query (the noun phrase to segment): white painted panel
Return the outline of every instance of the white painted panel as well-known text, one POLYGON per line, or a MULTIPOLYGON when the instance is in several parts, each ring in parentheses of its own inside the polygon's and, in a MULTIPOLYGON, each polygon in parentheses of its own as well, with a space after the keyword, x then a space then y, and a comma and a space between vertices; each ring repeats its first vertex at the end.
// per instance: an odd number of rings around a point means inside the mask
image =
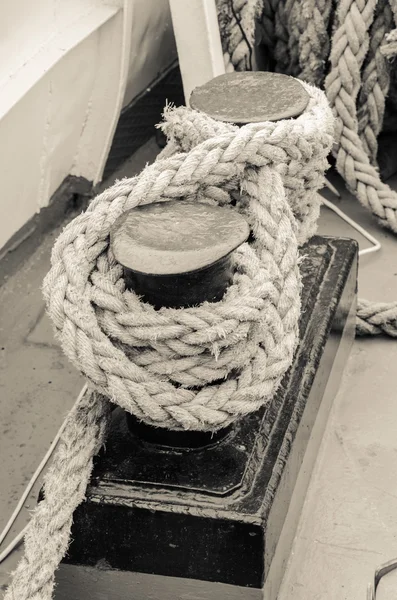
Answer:
POLYGON ((47 103, 45 111, 46 117, 46 126, 40 156, 40 178, 41 182, 37 206, 39 208, 47 205, 50 198, 66 176, 72 172, 72 168, 75 161, 76 152, 87 117, 87 113, 97 73, 100 68, 98 46, 101 32, 97 31, 64 57, 62 61, 53 68, 49 76, 41 81, 47 86, 48 92, 47 103))
POLYGON ((176 57, 168 0, 42 0, 38 3, 27 0, 0 1, 0 175, 2 183, 1 214, 8 217, 0 219, 0 247, 42 207, 47 205, 52 195, 68 174, 80 175, 96 183, 101 177, 121 108, 146 88, 176 57))
POLYGON ((0 119, 4 116, 29 90, 35 84, 60 60, 71 50, 83 40, 94 32, 115 15, 118 9, 111 7, 100 7, 92 10, 67 26, 60 32, 55 33, 30 55, 23 64, 14 72, 10 71, 8 77, 3 78, 0 88, 0 119))
POLYGON ((130 62, 126 90, 123 105, 126 106, 152 82, 156 79, 156 77, 172 64, 177 57, 175 41, 171 19, 169 0, 134 0, 131 39, 130 62))
POLYGON ((36 88, 17 105, 11 114, 0 122, 0 179, 1 183, 0 214, 0 248, 4 245, 15 231, 24 225, 36 212, 40 183, 39 159, 45 130, 46 116, 42 108, 46 106, 48 99, 48 91, 47 86, 41 86, 36 88))
POLYGON ((5 0, 0 3, 0 54, 2 58, 0 62, 0 86, 6 81, 15 77, 18 71, 47 46, 52 46, 57 38, 62 38, 67 45, 69 36, 65 34, 71 26, 78 28, 80 22, 90 15, 104 13, 108 11, 114 12, 120 2, 106 2, 102 0, 42 0, 35 2, 28 0, 5 0))
POLYGON ((96 34, 92 57, 87 59, 86 72, 90 81, 90 93, 83 125, 81 129, 79 138, 76 142, 74 158, 70 166, 70 174, 82 176, 96 184, 100 181, 110 147, 113 135, 118 119, 126 84, 123 72, 127 70, 129 64, 123 65, 123 54, 124 50, 120 41, 120 37, 123 30, 123 16, 120 11, 114 18, 103 26, 96 34))
MULTIPOLYGON (((0 247, 42 207, 47 205, 51 197, 67 175, 72 173, 81 139, 90 113, 93 93, 99 80, 112 90, 112 94, 117 93, 118 71, 112 79, 101 75, 109 75, 104 68, 104 56, 106 52, 118 62, 117 53, 108 52, 111 45, 101 48, 101 40, 109 43, 113 40, 103 36, 101 28, 91 34, 56 63, 6 114, 0 121, 0 174, 3 192, 0 202, 1 212, 8 217, 0 220, 0 247)), ((95 123, 91 121, 90 147, 86 149, 88 157, 95 145, 101 149, 107 137, 114 103, 111 98, 106 109, 97 112, 95 123), (100 128, 97 123, 103 123, 104 127, 100 128)), ((108 30, 112 31, 112 20, 107 24, 108 30)), ((106 91, 102 89, 105 98, 106 91)))
POLYGON ((217 14, 214 0, 170 0, 172 19, 176 40, 186 103, 188 103, 191 93, 195 87, 205 84, 213 78, 225 73, 225 69, 222 51, 217 14))

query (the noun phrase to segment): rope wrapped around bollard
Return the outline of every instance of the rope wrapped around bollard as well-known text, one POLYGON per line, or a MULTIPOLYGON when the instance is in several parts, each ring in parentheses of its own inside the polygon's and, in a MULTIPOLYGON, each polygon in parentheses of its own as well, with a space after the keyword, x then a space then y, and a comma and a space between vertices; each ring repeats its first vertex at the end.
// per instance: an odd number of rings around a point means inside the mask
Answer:
MULTIPOLYGON (((333 140, 334 122, 322 92, 317 88, 301 82, 302 87, 309 93, 310 98, 308 106, 302 115, 294 120, 290 118, 277 123, 269 122, 245 126, 243 136, 247 135, 247 127, 257 131, 256 144, 260 145, 256 157, 252 156, 252 166, 257 167, 268 165, 275 169, 282 177, 286 196, 289 204, 298 223, 297 239, 299 245, 303 245, 315 233, 322 200, 316 192, 323 187, 324 173, 328 169, 327 153, 333 140)), ((170 141, 159 157, 170 156, 179 151, 188 152, 205 141, 221 136, 236 136, 236 144, 239 137, 238 126, 218 121, 201 112, 190 110, 184 107, 166 109, 164 122, 159 125, 170 141)))
MULTIPOLYGON (((298 339, 298 323, 300 312, 300 278, 298 264, 298 241, 310 235, 317 206, 309 200, 322 185, 327 156, 332 145, 333 119, 324 93, 305 84, 310 100, 306 110, 296 119, 247 125, 243 127, 221 126, 207 117, 201 131, 203 140, 148 167, 136 178, 121 181, 96 198, 87 210, 64 229, 53 249, 51 270, 43 283, 48 313, 53 321, 64 351, 73 363, 89 380, 90 389, 70 416, 44 485, 44 497, 35 510, 25 540, 25 555, 15 572, 4 600, 48 600, 52 596, 55 570, 67 551, 73 512, 84 497, 91 473, 93 458, 105 441, 110 409, 109 399, 148 424, 176 430, 215 431, 256 410, 272 397, 291 363, 298 339), (242 245, 233 256, 235 272, 232 284, 221 301, 181 309, 162 308, 157 311, 124 286, 121 265, 114 259, 108 236, 114 223, 126 211, 140 205, 179 199, 230 206, 245 217, 252 229, 252 242, 242 245)), ((186 109, 182 111, 167 112, 167 123, 174 118, 185 127, 198 122, 202 115, 186 109)))

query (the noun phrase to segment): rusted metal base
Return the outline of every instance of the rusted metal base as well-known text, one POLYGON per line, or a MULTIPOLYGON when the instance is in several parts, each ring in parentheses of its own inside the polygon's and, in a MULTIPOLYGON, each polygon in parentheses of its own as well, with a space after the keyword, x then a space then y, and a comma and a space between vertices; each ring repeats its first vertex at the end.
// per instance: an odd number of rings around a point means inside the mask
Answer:
MULTIPOLYGON (((174 579, 203 581, 203 591, 213 582, 211 595, 198 593, 191 598, 243 598, 238 590, 260 595, 260 590, 267 589, 269 599, 276 598, 279 583, 289 552, 315 455, 332 398, 336 391, 354 334, 354 319, 356 292, 357 244, 350 240, 315 237, 302 249, 303 301, 300 342, 293 365, 268 408, 242 420, 222 439, 203 449, 165 449, 137 439, 129 430, 119 411, 115 410, 113 426, 105 450, 97 459, 86 501, 75 512, 71 546, 59 573, 56 599, 76 600, 102 596, 90 591, 90 581, 100 581, 103 597, 109 598, 117 580, 126 592, 120 598, 144 596, 135 594, 134 583, 139 573, 156 575, 166 588, 174 579), (221 592, 218 584, 225 584, 226 590, 233 586, 237 595, 221 592)), ((187 597, 175 588, 169 595, 177 600, 187 597)))

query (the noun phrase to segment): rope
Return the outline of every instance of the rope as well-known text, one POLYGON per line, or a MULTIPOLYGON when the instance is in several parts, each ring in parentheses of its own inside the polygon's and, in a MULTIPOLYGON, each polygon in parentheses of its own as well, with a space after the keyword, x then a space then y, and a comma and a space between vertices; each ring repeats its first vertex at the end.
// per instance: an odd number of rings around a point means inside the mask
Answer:
POLYGON ((358 303, 356 327, 356 333, 361 336, 370 335, 376 335, 385 334, 393 338, 397 338, 397 302, 390 303, 370 302, 364 299, 360 299, 358 303))
POLYGON ((388 0, 379 0, 376 10, 375 19, 370 31, 370 37, 369 50, 364 64, 361 87, 358 99, 358 133, 364 149, 372 165, 377 167, 377 157, 378 147, 377 138, 382 128, 385 106, 385 102, 390 82, 389 70, 385 54, 387 55, 383 47, 387 37, 393 27, 393 17, 388 0))
POLYGON ((138 177, 120 182, 96 198, 87 210, 64 229, 53 248, 51 268, 43 287, 48 312, 53 321, 65 353, 88 379, 92 389, 68 418, 53 464, 45 479, 43 500, 36 509, 25 539, 25 555, 15 571, 4 600, 50 600, 53 591, 55 570, 67 550, 73 511, 83 499, 92 469, 92 459, 104 442, 109 415, 108 398, 147 423, 174 429, 215 430, 257 409, 272 397, 291 363, 298 339, 298 323, 300 311, 300 277, 298 265, 297 223, 287 199, 288 190, 300 193, 303 183, 310 192, 322 185, 324 162, 332 142, 332 117, 324 93, 306 86, 311 98, 307 110, 297 119, 272 123, 253 124, 240 128, 220 124, 189 109, 167 109, 164 127, 172 139, 169 155, 146 168, 138 177), (253 242, 244 244, 234 255, 235 271, 233 282, 222 301, 184 309, 154 309, 125 288, 120 265, 116 262, 109 246, 109 230, 121 213, 140 204, 188 197, 197 201, 227 205, 234 201, 237 191, 240 195, 234 209, 244 214, 252 229, 253 242), (197 138, 200 121, 203 128, 201 140, 197 138), (175 152, 177 146, 187 146, 188 150, 175 152))
POLYGON ((70 413, 51 466, 44 479, 44 498, 35 509, 24 539, 25 552, 12 576, 11 583, 4 596, 4 600, 45 600, 51 598, 54 586, 55 571, 67 550, 74 511, 84 499, 92 471, 93 459, 104 443, 109 411, 109 403, 96 394, 86 393, 79 405, 70 413))
POLYGON ((138 179, 125 181, 109 190, 93 202, 86 213, 72 222, 54 245, 52 260, 53 267, 45 281, 44 290, 48 312, 58 330, 65 353, 92 383, 97 391, 117 401, 123 408, 152 425, 176 429, 215 430, 230 423, 237 417, 255 410, 271 395, 293 353, 298 304, 283 297, 296 293, 297 284, 291 272, 294 262, 293 227, 283 223, 288 210, 277 174, 267 168, 260 171, 261 185, 247 187, 249 202, 244 201, 239 208, 255 228, 257 243, 252 248, 246 245, 236 254, 236 273, 233 284, 222 301, 181 310, 165 309, 158 311, 143 302, 134 293, 123 289, 122 268, 115 261, 108 244, 110 228, 121 213, 135 206, 155 201, 187 197, 229 203, 231 196, 220 188, 229 184, 231 190, 240 184, 249 185, 243 174, 247 165, 260 159, 260 144, 264 133, 248 126, 234 135, 208 140, 186 155, 179 154, 148 167, 138 179), (186 387, 217 381, 236 369, 241 370, 241 377, 194 391, 186 387), (272 333, 260 327, 265 315, 272 315, 272 333), (275 190, 278 200, 263 193, 264 189, 275 190), (133 346, 140 350, 131 355, 123 345, 133 346), (277 251, 277 262, 273 256, 273 245, 277 251), (290 283, 293 291, 284 288, 290 283))
MULTIPOLYGON (((328 0, 320 0, 310 1, 306 0, 302 4, 297 16, 300 34, 298 42, 299 46, 299 71, 296 75, 305 81, 319 87, 323 85, 325 77, 326 62, 329 54, 330 46, 330 39, 328 31, 331 17, 331 2, 328 0)), ((299 4, 297 1, 296 5, 298 8, 299 4)))
POLYGON ((356 103, 360 85, 360 71, 369 46, 369 28, 374 18, 375 0, 341 0, 337 13, 338 25, 333 40, 330 58, 331 70, 325 81, 325 89, 337 120, 336 133, 336 167, 345 180, 350 191, 355 194, 361 203, 372 211, 381 225, 397 233, 396 211, 397 207, 397 194, 381 181, 378 173, 369 160, 358 134, 356 103))
MULTIPOLYGON (((397 207, 397 194, 381 181, 376 167, 377 139, 382 127, 385 109, 385 100, 390 86, 389 105, 395 109, 397 105, 397 71, 390 66, 397 53, 397 29, 391 31, 393 20, 397 24, 397 5, 396 1, 378 0, 339 0, 336 8, 333 0, 264 0, 260 17, 261 27, 261 41, 266 47, 275 64, 274 70, 297 76, 320 87, 323 83, 329 60, 330 71, 325 81, 326 92, 337 121, 337 126, 334 153, 337 159, 337 169, 346 182, 349 189, 363 205, 371 210, 381 225, 397 233, 396 211, 397 207)), ((367 301, 362 301, 363 308, 357 319, 357 335, 374 335, 381 332, 393 336, 393 329, 397 314, 395 303, 374 304, 370 311, 367 301)), ((226 28, 223 32, 223 38, 227 39, 229 33, 226 28)))
MULTIPOLYGON (((331 69, 325 81, 325 89, 336 119, 336 141, 334 153, 337 159, 336 166, 351 192, 356 195, 361 203, 372 211, 381 225, 397 233, 396 211, 397 207, 397 194, 381 181, 376 167, 377 137, 382 127, 385 105, 385 99, 389 85, 389 71, 386 59, 395 56, 394 32, 390 33, 392 25, 392 9, 397 16, 397 5, 381 0, 377 6, 375 0, 340 0, 336 14, 330 59, 331 69), (364 64, 363 77, 359 74, 364 64), (356 106, 357 98, 359 106, 358 113, 356 106)), ((396 338, 397 303, 371 303, 366 300, 359 300, 356 329, 358 335, 377 335, 382 333, 396 338)))
MULTIPOLYGON (((307 109, 298 119, 237 127, 215 122, 206 116, 186 109, 167 109, 163 128, 171 142, 158 160, 135 178, 121 181, 95 199, 87 211, 67 226, 54 246, 51 268, 43 287, 48 311, 67 356, 88 379, 92 388, 69 417, 44 485, 44 500, 37 506, 25 538, 25 555, 16 570, 3 600, 50 600, 53 591, 55 570, 67 550, 74 509, 83 501, 91 473, 93 457, 105 442, 110 410, 107 398, 149 424, 177 430, 199 430, 214 431, 257 409, 272 397, 291 363, 298 338, 300 280, 297 248, 313 235, 320 207, 317 191, 321 186, 332 139, 333 120, 323 93, 304 83, 311 99, 307 109), (120 214, 138 205, 187 197, 202 202, 234 206, 247 218, 254 236, 253 244, 244 244, 234 255, 235 275, 231 286, 222 301, 185 309, 154 309, 125 288, 120 267, 109 248, 109 231, 120 214)), ((389 31, 390 15, 376 7, 376 0, 340 0, 330 56, 331 70, 324 84, 337 121, 337 168, 363 204, 372 210, 382 224, 396 232, 396 196, 380 179, 365 150, 370 150, 374 161, 374 140, 381 125, 387 82, 381 79, 382 59, 394 56, 396 39, 389 31), (366 84, 360 94, 362 67, 366 84), (360 126, 357 117, 356 100, 360 103, 360 126)), ((276 70, 298 72, 311 56, 313 80, 324 76, 324 56, 329 22, 328 5, 307 2, 301 14, 292 0, 273 2, 276 70), (318 34, 307 26, 318 22, 318 34)), ((228 34, 223 47, 226 64, 240 70, 252 67, 253 23, 260 3, 247 0, 229 0, 222 23, 228 34)), ((361 300, 358 312, 358 334, 384 334, 397 337, 397 304, 374 304, 361 300)), ((218 9, 226 4, 218 0, 218 9)))
POLYGON ((252 70, 253 58, 252 54, 255 41, 255 22, 261 2, 260 0, 216 0, 218 14, 218 18, 224 55, 225 65, 230 68, 230 64, 235 69, 239 71, 252 70))
MULTIPOLYGON (((299 245, 303 245, 316 231, 321 203, 321 198, 316 192, 323 184, 323 174, 327 167, 327 149, 332 144, 333 122, 322 92, 314 87, 302 83, 311 96, 306 112, 297 119, 285 121, 276 124, 268 122, 253 127, 259 127, 267 134, 267 139, 261 150, 264 163, 276 169, 282 176, 287 199, 298 224, 297 238, 299 245), (290 131, 298 131, 302 119, 305 124, 302 138, 290 138, 290 131)), ((196 146, 215 136, 235 133, 239 130, 235 126, 216 121, 201 113, 180 107, 172 110, 166 109, 164 122, 161 126, 169 141, 167 155, 180 151, 189 152, 196 146)))

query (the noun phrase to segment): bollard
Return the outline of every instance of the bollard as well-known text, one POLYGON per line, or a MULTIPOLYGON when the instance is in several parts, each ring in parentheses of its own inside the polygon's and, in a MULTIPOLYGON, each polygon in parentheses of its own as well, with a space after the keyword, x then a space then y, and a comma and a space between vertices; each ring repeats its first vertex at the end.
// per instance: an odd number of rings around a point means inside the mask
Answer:
MULTIPOLYGON (((233 251, 248 239, 250 231, 248 224, 243 217, 231 209, 185 201, 171 201, 166 203, 156 203, 136 208, 125 213, 116 221, 111 234, 111 244, 116 259, 123 267, 126 287, 135 291, 144 300, 158 309, 162 307, 182 308, 201 304, 205 301, 216 302, 222 298, 232 280, 233 275, 231 255, 233 251)), ((231 431, 231 426, 215 432, 175 431, 153 427, 142 422, 127 412, 127 421, 130 431, 141 438, 154 444, 169 446, 175 448, 195 448, 216 443, 231 431)))
MULTIPOLYGON (((57 576, 57 600, 82 600, 88 597, 111 600, 161 598, 167 600, 229 598, 275 600, 292 543, 301 508, 325 423, 354 336, 357 263, 357 244, 350 240, 316 237, 303 246, 301 269, 303 286, 299 344, 293 364, 270 404, 213 436, 197 432, 170 432, 143 425, 116 408, 105 450, 97 458, 86 501, 75 511, 71 545, 57 576)), ((112 247, 118 261, 124 266, 125 284, 156 306, 187 306, 193 302, 220 298, 230 278, 227 256, 246 239, 245 224, 225 229, 225 237, 216 233, 216 239, 225 243, 223 250, 212 254, 215 244, 212 235, 220 224, 212 210, 185 202, 172 202, 136 209, 120 218, 112 233, 112 247), (197 225, 198 220, 187 218, 191 208, 211 212, 211 227, 192 238, 186 224, 197 225), (189 254, 195 241, 202 246, 182 264, 179 249, 189 242, 189 254), (211 247, 204 261, 190 262, 211 247), (183 238, 178 239, 177 222, 182 226, 183 238), (157 221, 151 233, 147 223, 157 221), (164 273, 164 262, 172 266, 164 273)), ((306 108, 308 97, 298 80, 274 73, 234 73, 219 77, 193 92, 191 106, 221 120, 237 124, 296 117, 306 108)))
POLYGON ((307 106, 309 101, 309 95, 297 79, 283 74, 266 72, 236 72, 229 74, 221 75, 200 87, 193 90, 190 101, 191 108, 205 113, 214 119, 237 125, 267 121, 275 121, 300 116, 307 106))

